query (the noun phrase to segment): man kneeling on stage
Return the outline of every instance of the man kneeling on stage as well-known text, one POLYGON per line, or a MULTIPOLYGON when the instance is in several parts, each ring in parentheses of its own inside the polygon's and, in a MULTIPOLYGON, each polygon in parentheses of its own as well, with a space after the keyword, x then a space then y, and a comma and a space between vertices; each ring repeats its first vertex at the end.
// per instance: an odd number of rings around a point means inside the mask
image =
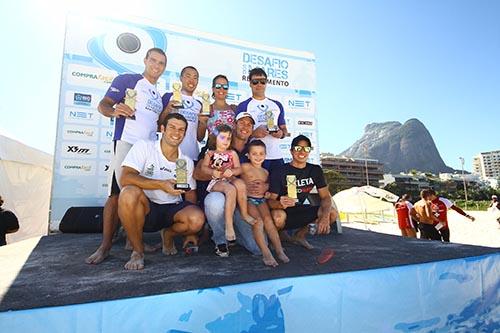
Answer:
MULTIPOLYGON (((271 195, 270 205, 274 222, 278 230, 287 229, 298 229, 291 239, 287 239, 308 249, 314 248, 306 239, 307 233, 316 234, 330 234, 330 225, 335 222, 338 214, 332 205, 332 199, 321 166, 307 163, 309 154, 312 149, 310 139, 303 135, 299 135, 292 140, 291 149, 292 161, 273 171, 271 178, 269 191, 271 195), (314 198, 319 195, 319 202, 314 198)), ((281 236, 288 236, 285 232, 281 236)))
POLYGON ((149 232, 161 230, 163 242, 163 254, 172 255, 177 253, 174 243, 174 235, 186 235, 185 245, 190 242, 196 244, 197 240, 195 235, 202 227, 204 223, 204 215, 201 209, 195 205, 196 199, 196 184, 192 176, 193 170, 193 161, 181 153, 179 146, 185 135, 187 127, 187 121, 181 114, 171 113, 165 119, 160 127, 162 135, 161 139, 156 141, 139 141, 131 149, 122 164, 123 169, 121 179, 122 189, 119 197, 118 212, 121 221, 126 231, 133 249, 130 259, 125 265, 125 269, 135 270, 144 269, 144 256, 143 231, 149 232), (185 185, 189 184, 189 190, 176 189, 176 180, 180 169, 186 176, 185 185), (187 201, 182 200, 182 193, 187 201))

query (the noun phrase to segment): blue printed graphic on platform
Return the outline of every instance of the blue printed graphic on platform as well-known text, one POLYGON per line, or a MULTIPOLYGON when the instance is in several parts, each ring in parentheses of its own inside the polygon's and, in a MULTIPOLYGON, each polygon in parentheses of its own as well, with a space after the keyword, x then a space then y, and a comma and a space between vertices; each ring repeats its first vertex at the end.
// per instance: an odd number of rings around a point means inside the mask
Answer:
MULTIPOLYGON (((276 332, 284 332, 284 317, 279 298, 275 295, 271 295, 269 298, 261 294, 256 294, 251 298, 239 292, 238 291, 237 297, 242 307, 236 312, 228 313, 218 318, 214 321, 207 323, 206 328, 211 332, 218 332, 225 331, 229 328, 244 327, 248 327, 248 330, 242 330, 241 333, 276 332)), ((289 292, 292 288, 291 286, 286 288, 284 293, 289 292)))
MULTIPOLYGON (((89 54, 98 62, 105 67, 109 69, 114 70, 120 74, 130 72, 134 72, 134 70, 125 66, 114 59, 105 51, 104 44, 105 34, 98 36, 93 38, 88 41, 87 47, 89 54)), ((167 46, 167 40, 165 34, 161 30, 151 27, 143 26, 139 27, 146 31, 151 38, 154 44, 154 46, 163 50, 166 50, 167 46)))
POLYGON ((218 287, 215 288, 201 289, 198 291, 198 294, 200 294, 205 291, 212 291, 217 292, 223 295, 225 294, 222 288, 218 287))
POLYGON ((190 318, 193 311, 193 310, 188 311, 190 312, 184 313, 180 316, 179 321, 186 322, 188 322, 190 318))
POLYGON ((394 328, 403 332, 414 332, 422 330, 433 326, 439 323, 440 319, 437 317, 430 319, 412 323, 398 323, 394 328))
POLYGON ((455 280, 460 283, 471 281, 474 278, 470 275, 453 273, 451 272, 447 272, 440 275, 439 279, 442 280, 451 279, 455 280))

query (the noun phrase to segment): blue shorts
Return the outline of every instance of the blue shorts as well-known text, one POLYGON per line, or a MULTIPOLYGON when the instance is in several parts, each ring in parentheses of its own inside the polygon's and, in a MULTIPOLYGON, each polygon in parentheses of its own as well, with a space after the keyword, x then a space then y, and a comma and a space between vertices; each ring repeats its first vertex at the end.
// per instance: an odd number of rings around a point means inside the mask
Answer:
POLYGON ((263 198, 259 198, 251 197, 249 196, 247 199, 248 202, 256 206, 257 206, 266 202, 266 199, 262 197, 263 198))
POLYGON ((173 225, 174 219, 175 214, 186 207, 194 204, 190 203, 192 202, 182 201, 176 203, 168 204, 158 204, 148 199, 149 202, 150 212, 146 215, 143 230, 145 232, 155 232, 173 225))

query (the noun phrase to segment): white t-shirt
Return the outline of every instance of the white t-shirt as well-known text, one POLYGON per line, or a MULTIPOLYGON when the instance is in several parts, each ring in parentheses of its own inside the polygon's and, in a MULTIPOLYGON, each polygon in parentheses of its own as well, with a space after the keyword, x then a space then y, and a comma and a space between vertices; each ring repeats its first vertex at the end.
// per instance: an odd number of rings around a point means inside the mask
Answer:
MULTIPOLYGON (((198 120, 198 116, 201 111, 202 104, 198 100, 193 97, 182 94, 182 98, 183 108, 177 110, 177 112, 181 114, 187 119, 188 125, 185 137, 180 145, 180 148, 184 154, 194 161, 198 159, 199 151, 199 147, 197 138, 198 120)), ((167 105, 172 96, 172 93, 167 93, 162 97, 163 103, 166 106, 167 105)))
POLYGON ((123 74, 115 78, 107 91, 105 96, 110 98, 117 103, 123 102, 127 88, 136 90, 137 94, 136 96, 135 119, 120 117, 116 118, 115 125, 114 140, 121 140, 133 144, 139 140, 154 140, 156 136, 158 118, 164 107, 161 96, 158 92, 156 85, 152 84, 140 74, 123 74))
MULTIPOLYGON (((137 142, 131 149, 123 161, 122 166, 130 167, 138 171, 140 175, 150 179, 161 180, 175 179, 176 163, 166 159, 161 150, 161 139, 156 141, 146 141, 142 140, 137 142)), ((167 193, 162 190, 144 190, 145 195, 152 201, 159 204, 175 203, 183 200, 180 195, 176 196, 167 193)), ((187 178, 191 189, 196 189, 196 183, 193 177, 193 173, 194 165, 192 160, 183 154, 179 148, 179 158, 185 159, 187 163, 187 178)))
POLYGON ((452 202, 448 199, 447 198, 439 197, 439 200, 442 201, 445 205, 447 209, 449 209, 454 205, 453 202, 452 202))
MULTIPOLYGON (((266 113, 271 112, 273 116, 275 125, 278 126, 286 124, 284 117, 284 110, 282 105, 280 102, 267 98, 260 100, 249 98, 238 105, 236 113, 249 112, 255 122, 254 129, 262 125, 267 126, 267 118, 266 113)), ((283 158, 283 153, 280 147, 281 140, 270 135, 266 135, 265 137, 260 139, 266 144, 266 159, 278 159, 283 158)))

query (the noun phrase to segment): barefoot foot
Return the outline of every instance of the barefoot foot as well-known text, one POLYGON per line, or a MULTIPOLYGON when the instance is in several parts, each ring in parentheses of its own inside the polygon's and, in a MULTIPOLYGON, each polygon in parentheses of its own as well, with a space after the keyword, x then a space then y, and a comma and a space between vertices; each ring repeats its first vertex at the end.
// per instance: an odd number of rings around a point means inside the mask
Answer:
POLYGON ((274 267, 278 266, 278 263, 271 254, 267 255, 263 255, 263 261, 266 266, 274 267))
POLYGON ((99 247, 94 253, 87 258, 86 258, 85 262, 88 264, 98 264, 105 260, 109 255, 110 251, 110 249, 106 249, 102 247, 99 247))
POLYGON ((284 263, 288 263, 290 260, 282 250, 281 252, 277 252, 276 254, 279 260, 283 262, 284 263))
POLYGON ((127 270, 142 270, 144 267, 144 254, 140 254, 137 252, 133 251, 130 257, 130 260, 125 264, 124 268, 127 270))
POLYGON ((165 255, 174 255, 178 253, 174 243, 174 239, 173 236, 169 235, 168 230, 164 228, 161 232, 162 240, 162 253, 165 255))

